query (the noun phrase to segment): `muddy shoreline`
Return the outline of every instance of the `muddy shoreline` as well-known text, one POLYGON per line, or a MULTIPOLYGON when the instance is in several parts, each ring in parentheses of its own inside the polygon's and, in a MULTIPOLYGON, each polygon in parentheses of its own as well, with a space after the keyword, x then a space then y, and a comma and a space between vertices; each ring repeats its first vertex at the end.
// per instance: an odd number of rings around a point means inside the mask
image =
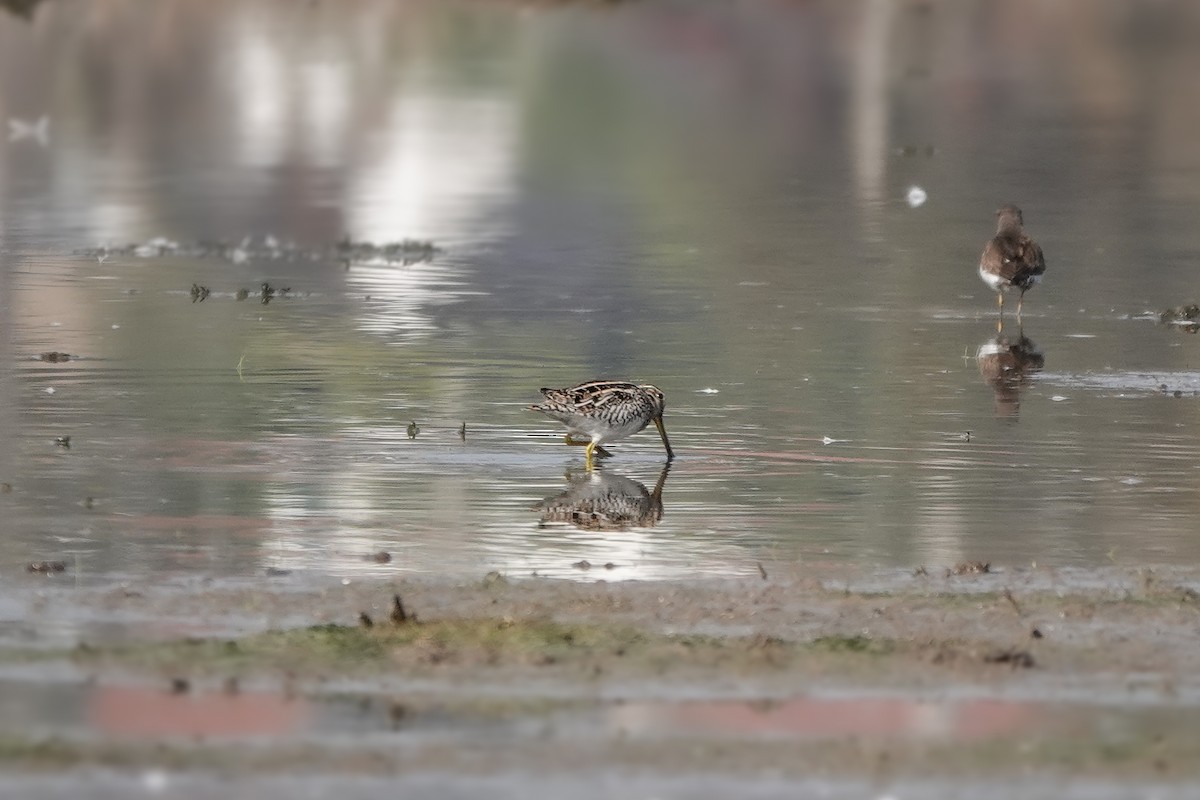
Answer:
POLYGON ((1200 776, 1200 734, 1190 722, 1200 698, 1196 672, 1199 571, 1173 568, 1081 570, 1015 569, 963 575, 769 564, 761 577, 689 582, 582 582, 496 576, 457 580, 262 581, 259 586, 196 582, 189 586, 80 588, 54 578, 27 581, 30 630, 4 638, 0 675, 8 690, 79 696, 92 709, 114 691, 168 719, 129 729, 111 720, 6 730, 0 760, 29 779, 102 768, 132 780, 150 765, 169 774, 235 774, 261 781, 298 771, 324 776, 444 775, 450 787, 470 776, 506 787, 545 774, 566 780, 613 771, 673 781, 704 771, 735 781, 941 781, 951 795, 956 782, 1032 776, 1047 786, 1076 778, 1173 787, 1200 776), (232 716, 251 702, 264 702, 262 718, 303 712, 308 721, 277 731, 212 722, 209 730, 189 731, 186 720, 197 706, 222 707, 232 716), (394 596, 403 598, 405 618, 395 615, 394 596))

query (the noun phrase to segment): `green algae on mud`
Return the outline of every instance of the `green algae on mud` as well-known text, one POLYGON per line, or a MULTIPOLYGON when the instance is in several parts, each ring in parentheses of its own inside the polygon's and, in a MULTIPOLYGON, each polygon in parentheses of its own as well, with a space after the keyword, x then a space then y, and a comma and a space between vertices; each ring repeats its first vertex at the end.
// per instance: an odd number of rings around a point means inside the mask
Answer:
POLYGON ((327 624, 289 630, 269 631, 240 639, 218 640, 195 639, 76 649, 76 661, 151 669, 186 669, 199 672, 283 670, 300 677, 330 673, 364 675, 399 667, 480 666, 532 666, 579 663, 598 656, 624 658, 651 666, 681 647, 692 653, 734 653, 734 644, 715 638, 695 635, 677 636, 647 634, 626 626, 582 623, 559 623, 543 619, 517 620, 505 618, 456 618, 444 620, 356 626, 327 624))
POLYGON ((904 649, 898 642, 861 635, 819 637, 808 642, 788 641, 774 637, 728 637, 650 632, 619 624, 557 622, 545 619, 479 618, 451 618, 446 620, 352 626, 331 624, 265 632, 238 639, 183 639, 174 641, 76 647, 71 656, 80 665, 155 671, 181 671, 195 675, 284 671, 291 677, 376 676, 398 669, 412 671, 498 667, 581 667, 598 672, 617 669, 630 674, 659 674, 676 667, 722 668, 742 672, 773 671, 796 665, 805 658, 847 660, 888 655, 904 649))

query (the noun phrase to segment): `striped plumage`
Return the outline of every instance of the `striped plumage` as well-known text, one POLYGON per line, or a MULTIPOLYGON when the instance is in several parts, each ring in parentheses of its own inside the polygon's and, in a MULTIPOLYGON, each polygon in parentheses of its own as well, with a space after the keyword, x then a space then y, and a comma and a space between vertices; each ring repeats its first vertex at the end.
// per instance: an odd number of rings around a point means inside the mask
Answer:
POLYGON ((653 492, 648 490, 644 485, 627 477, 600 470, 589 471, 584 476, 569 476, 567 491, 536 504, 543 522, 565 522, 585 530, 623 530, 633 527, 654 527, 663 517, 662 494, 670 464, 663 468, 653 492))
POLYGON ((987 243, 980 259, 979 275, 990 288, 998 293, 998 301, 1001 317, 1003 317, 1004 294, 1015 287, 1020 293, 1017 315, 1020 321, 1024 293, 1041 280, 1046 268, 1043 251, 1024 231, 1022 213, 1016 205, 1006 205, 996 212, 998 221, 996 235, 987 243))
POLYGON ((674 458, 662 420, 665 404, 664 394, 657 387, 647 384, 639 385, 621 381, 597 380, 562 389, 540 388, 545 398, 543 402, 529 407, 564 423, 568 429, 567 440, 569 444, 586 445, 586 459, 590 469, 593 454, 602 443, 620 440, 641 431, 652 421, 656 426, 666 449, 668 461, 674 458))

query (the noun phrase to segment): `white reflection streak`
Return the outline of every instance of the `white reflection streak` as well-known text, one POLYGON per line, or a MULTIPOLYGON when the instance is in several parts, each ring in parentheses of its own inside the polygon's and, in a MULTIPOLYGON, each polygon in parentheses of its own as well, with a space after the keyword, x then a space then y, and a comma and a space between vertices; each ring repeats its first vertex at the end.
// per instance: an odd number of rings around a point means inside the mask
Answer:
POLYGON ((917 529, 923 532, 915 544, 916 558, 923 564, 956 564, 971 555, 964 552, 964 540, 968 527, 968 523, 963 505, 964 489, 962 483, 952 471, 932 473, 921 480, 920 498, 917 529))
POLYGON ((305 66, 300 77, 303 83, 302 94, 306 102, 304 112, 306 117, 310 151, 315 164, 327 168, 339 166, 342 161, 342 143, 349 111, 348 97, 350 93, 350 82, 348 70, 344 64, 327 61, 321 61, 305 66))
POLYGON ((409 265, 354 265, 347 281, 355 289, 370 294, 374 302, 359 315, 359 327, 365 331, 378 334, 399 333, 411 336, 427 335, 438 329, 429 308, 454 303, 470 292, 457 272, 433 263, 420 263, 409 265))
POLYGON ((513 527, 492 526, 488 536, 480 543, 488 561, 505 574, 521 576, 536 572, 543 577, 611 581, 694 578, 701 575, 727 576, 751 565, 745 553, 732 546, 680 537, 664 529, 634 529, 602 533, 574 530, 566 523, 547 524, 544 528, 538 528, 531 522, 513 527), (585 561, 590 565, 586 570, 574 565, 585 561), (614 564, 612 569, 604 568, 607 563, 614 564))
POLYGON ((481 238, 473 229, 488 208, 513 191, 518 115, 512 100, 504 96, 455 96, 406 93, 402 88, 382 138, 384 149, 378 160, 357 170, 348 205, 352 229, 357 237, 381 243, 406 238, 432 238, 440 242, 450 239, 459 244, 481 238))
POLYGON ((888 128, 887 124, 888 58, 889 52, 888 43, 894 15, 893 0, 871 0, 862 9, 863 25, 857 45, 852 93, 852 121, 854 140, 854 164, 860 200, 866 206, 878 203, 884 199, 888 128))
POLYGON ((318 489, 295 489, 280 484, 264 497, 266 513, 276 534, 262 542, 263 566, 287 569, 317 568, 334 575, 362 572, 365 556, 380 549, 380 533, 370 525, 374 516, 378 489, 362 479, 364 475, 343 474, 338 480, 318 489), (313 526, 315 520, 329 520, 327 525, 313 526))
POLYGON ((240 163, 256 166, 270 166, 282 157, 281 145, 286 117, 285 103, 289 97, 284 76, 283 56, 261 27, 248 22, 234 27, 237 32, 231 46, 233 66, 229 74, 235 101, 235 139, 240 152, 240 163))

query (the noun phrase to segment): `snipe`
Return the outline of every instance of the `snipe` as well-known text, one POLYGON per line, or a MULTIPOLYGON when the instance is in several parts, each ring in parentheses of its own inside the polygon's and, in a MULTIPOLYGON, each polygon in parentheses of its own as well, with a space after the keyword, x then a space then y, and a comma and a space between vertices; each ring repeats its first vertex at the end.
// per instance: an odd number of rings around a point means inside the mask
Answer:
POLYGON ((597 380, 562 389, 541 388, 545 401, 529 407, 562 422, 568 429, 566 440, 568 444, 586 446, 586 461, 588 469, 592 469, 593 455, 598 449, 602 454, 607 454, 600 445, 625 438, 643 430, 651 421, 657 427, 665 447, 668 461, 673 460, 673 453, 662 420, 665 404, 664 394, 657 387, 649 384, 639 385, 621 381, 597 380))

